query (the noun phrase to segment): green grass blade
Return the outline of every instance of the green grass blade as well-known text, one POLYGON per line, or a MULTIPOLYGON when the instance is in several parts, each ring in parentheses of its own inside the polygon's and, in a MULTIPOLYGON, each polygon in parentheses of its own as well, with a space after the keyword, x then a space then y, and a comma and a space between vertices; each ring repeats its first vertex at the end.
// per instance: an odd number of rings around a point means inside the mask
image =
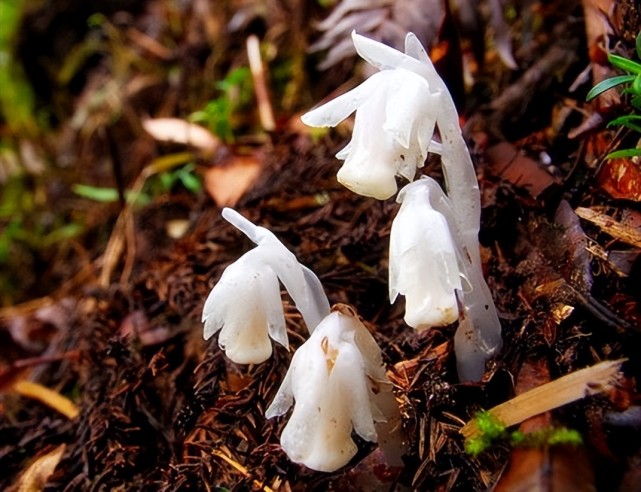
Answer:
POLYGON ((591 89, 586 96, 586 100, 589 101, 606 91, 621 84, 633 82, 635 78, 635 75, 620 75, 622 76, 617 76, 604 80, 600 82, 591 89))
POLYGON ((635 74, 641 74, 641 64, 639 63, 621 56, 612 54, 609 54, 608 57, 609 62, 614 66, 622 70, 635 74))
POLYGON ((610 153, 605 157, 608 159, 623 158, 636 157, 641 156, 641 148, 633 148, 629 149, 625 149, 616 151, 610 153))

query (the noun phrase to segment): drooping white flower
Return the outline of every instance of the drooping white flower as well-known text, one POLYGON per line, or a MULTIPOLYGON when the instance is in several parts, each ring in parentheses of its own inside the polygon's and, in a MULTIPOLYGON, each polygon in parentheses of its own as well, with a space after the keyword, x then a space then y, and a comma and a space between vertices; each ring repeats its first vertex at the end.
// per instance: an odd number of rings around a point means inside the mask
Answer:
POLYGON ((205 302, 202 318, 204 325, 204 338, 207 339, 220 330, 219 344, 229 358, 236 363, 259 363, 265 361, 272 353, 270 338, 288 348, 288 342, 285 322, 280 295, 279 280, 283 283, 303 317, 310 333, 329 312, 329 304, 318 278, 307 268, 299 263, 294 255, 267 229, 256 226, 232 209, 227 208, 222 211, 223 217, 248 236, 257 246, 227 268, 205 302))
POLYGON ((281 436, 281 446, 291 460, 316 470, 328 472, 336 470, 347 464, 358 449, 351 436, 352 430, 367 441, 376 442, 380 439, 392 440, 389 435, 394 431, 390 426, 397 426, 400 416, 383 364, 380 350, 373 338, 349 307, 338 305, 316 328, 313 334, 295 353, 285 378, 273 402, 266 411, 266 416, 270 418, 284 414, 294 402, 294 410, 281 436), (378 422, 389 424, 384 430, 378 429, 384 435, 379 436, 376 426, 378 422))
POLYGON ((240 364, 261 363, 268 359, 272 353, 271 338, 287 348, 288 342, 278 279, 273 269, 263 262, 260 254, 255 249, 246 253, 234 263, 228 266, 208 297, 203 310, 204 338, 208 339, 221 329, 218 341, 220 347, 232 361, 240 364))
MULTIPOLYGON (((345 148, 338 153, 336 157, 345 161, 337 176, 340 182, 355 193, 380 199, 387 199, 397 191, 396 176, 402 176, 411 182, 414 178, 416 169, 423 166, 430 144, 436 120, 434 109, 438 102, 438 96, 434 94, 425 78, 409 70, 400 68, 380 71, 369 78, 358 87, 303 115, 302 121, 309 126, 335 126, 356 110, 356 114, 352 139, 345 148)), ((353 38, 356 45, 362 37, 354 34, 353 38)))
POLYGON ((405 322, 420 331, 430 327, 447 325, 456 322, 459 316, 459 311, 456 291, 462 291, 461 270, 456 243, 445 215, 435 208, 432 202, 440 202, 439 208, 449 210, 449 202, 437 183, 431 178, 425 177, 407 185, 400 192, 396 200, 402 205, 392 224, 389 255, 389 288, 390 302, 394 302, 400 293, 406 297, 405 322))

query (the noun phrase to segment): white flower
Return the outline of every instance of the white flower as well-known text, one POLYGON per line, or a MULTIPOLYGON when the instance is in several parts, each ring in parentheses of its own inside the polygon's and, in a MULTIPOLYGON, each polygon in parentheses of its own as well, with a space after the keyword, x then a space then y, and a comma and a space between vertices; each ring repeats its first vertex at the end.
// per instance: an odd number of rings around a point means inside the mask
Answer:
POLYGON ((358 450, 351 436, 352 430, 365 440, 375 442, 379 439, 375 422, 398 422, 400 415, 382 361, 380 350, 373 338, 349 307, 340 305, 316 327, 313 334, 295 353, 286 376, 274 400, 265 413, 268 418, 284 414, 295 400, 294 410, 281 436, 281 446, 291 460, 318 471, 331 472, 347 464, 358 450))
POLYGON ((254 249, 244 254, 239 260, 228 266, 208 297, 203 310, 204 338, 208 339, 221 329, 218 341, 220 347, 232 361, 240 364, 261 363, 268 359, 272 353, 270 337, 287 348, 288 342, 278 279, 273 269, 264 263, 258 251, 254 249))
POLYGON ((208 339, 220 329, 219 345, 233 362, 246 364, 263 362, 272 354, 270 338, 287 348, 288 344, 285 321, 281 302, 279 280, 283 283, 303 317, 310 333, 329 312, 329 304, 318 278, 308 269, 299 263, 294 255, 267 229, 256 226, 232 209, 227 208, 222 211, 223 217, 248 236, 258 246, 227 267, 207 299, 203 310, 204 338, 208 339))
MULTIPOLYGON (((413 71, 400 67, 380 71, 369 78, 358 87, 303 115, 302 121, 309 126, 335 126, 356 110, 352 140, 335 157, 346 160, 337 175, 339 182, 356 193, 380 199, 387 199, 397 191, 395 176, 400 175, 410 181, 414 179, 416 169, 423 166, 433 135, 439 101, 438 93, 433 91, 424 77, 413 71)), ((371 41, 353 33, 353 41, 359 51, 372 52, 369 48, 371 41)), ((399 55, 398 66, 407 56, 400 52, 387 48, 399 55)))
POLYGON ((459 316, 458 304, 456 291, 462 291, 461 276, 457 248, 446 216, 434 207, 433 202, 438 203, 440 209, 451 215, 447 199, 436 182, 430 178, 424 178, 407 185, 400 191, 397 199, 402 205, 392 224, 389 257, 389 278, 390 302, 394 302, 399 293, 406 297, 405 322, 419 331, 434 326, 443 326, 456 322, 459 316))

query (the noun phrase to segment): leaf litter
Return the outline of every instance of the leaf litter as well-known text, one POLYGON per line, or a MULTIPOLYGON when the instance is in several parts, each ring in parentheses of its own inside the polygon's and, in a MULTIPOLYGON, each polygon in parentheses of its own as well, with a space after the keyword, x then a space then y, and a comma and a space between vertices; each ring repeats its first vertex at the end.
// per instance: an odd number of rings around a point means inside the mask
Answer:
MULTIPOLYGON (((21 55, 36 88, 39 103, 50 108, 53 123, 34 148, 57 164, 29 176, 33 206, 23 212, 27 224, 52 229, 51 214, 81 223, 84 231, 71 240, 41 248, 28 234, 5 241, 16 260, 0 278, 13 282, 0 307, 0 488, 33 487, 39 490, 154 489, 371 490, 475 490, 515 483, 507 464, 517 462, 540 485, 543 469, 576 451, 493 447, 475 458, 465 453, 460 429, 478 412, 508 401, 526 385, 534 388, 607 360, 627 359, 616 387, 535 417, 534 426, 564 425, 583 434, 581 487, 633 484, 641 450, 629 437, 638 431, 639 337, 641 333, 638 246, 636 163, 632 160, 601 160, 611 149, 614 133, 597 124, 571 139, 568 133, 593 113, 607 116, 623 103, 584 102, 591 82, 573 84, 587 67, 604 73, 598 51, 630 46, 631 16, 620 17, 628 2, 594 2, 540 2, 496 16, 496 2, 488 2, 482 23, 467 23, 463 39, 445 24, 462 21, 443 8, 444 26, 438 29, 416 17, 454 85, 467 86, 463 128, 475 154, 483 201, 481 239, 485 273, 503 322, 504 350, 488 364, 482 383, 457 382, 450 326, 417 334, 402 323, 402 306, 388 305, 386 244, 397 205, 355 196, 337 184, 335 152, 346 143, 341 130, 316 134, 300 128, 297 114, 342 84, 352 69, 349 53, 330 52, 327 71, 316 70, 302 49, 344 27, 316 32, 310 19, 320 22, 330 13, 317 2, 234 2, 181 4, 152 0, 135 10, 106 9, 78 30, 57 6, 46 15, 36 8, 26 19, 42 18, 41 24, 22 23, 21 55), (251 221, 269 228, 307 265, 317 271, 333 303, 349 303, 356 308, 381 346, 402 412, 409 452, 402 469, 388 469, 373 446, 361 440, 353 464, 332 474, 316 473, 289 462, 277 443, 285 421, 264 419, 292 355, 276 345, 272 359, 257 366, 237 366, 225 358, 214 342, 203 342, 200 315, 206 295, 227 266, 251 246, 220 217, 220 205, 232 204, 251 221), (232 141, 206 130, 197 143, 185 129, 193 128, 187 117, 221 95, 213 85, 246 63, 246 39, 257 34, 276 129, 265 128, 255 107, 239 98, 229 107, 232 141), (32 399, 18 396, 9 389, 16 380, 53 389, 78 410, 71 419, 32 399), (70 192, 77 183, 148 194, 149 202, 98 203, 70 192), (179 178, 165 189, 162 176, 190 163, 204 186, 191 192, 179 178), (495 45, 471 45, 489 22, 500 28, 495 45), (66 61, 63 47, 51 44, 54 35, 90 55, 66 61), (162 123, 155 140, 144 131, 150 122, 162 123), (170 222, 181 222, 181 234, 168 234, 170 222), (517 68, 500 62, 510 51, 517 68), (94 52, 97 33, 103 48, 94 52)), ((367 17, 376 31, 395 33, 418 2, 381 3, 370 15, 361 3, 351 11, 336 9, 348 24, 367 17)), ((286 301, 286 320, 293 351, 306 339, 300 317, 286 301)), ((0 213, 0 234, 6 234, 9 218, 0 213)), ((468 2, 458 2, 461 13, 470 12, 468 2)), ((6 180, 2 194, 17 184, 6 180)), ((226 92, 234 99, 239 85, 226 92)))

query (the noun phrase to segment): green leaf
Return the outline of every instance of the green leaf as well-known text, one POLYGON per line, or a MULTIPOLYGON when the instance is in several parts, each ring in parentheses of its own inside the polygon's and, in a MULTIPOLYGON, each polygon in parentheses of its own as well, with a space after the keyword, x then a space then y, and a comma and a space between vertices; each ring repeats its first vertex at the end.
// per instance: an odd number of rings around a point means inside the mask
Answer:
POLYGON ((74 184, 72 187, 73 192, 82 197, 90 199, 99 202, 116 202, 119 198, 118 191, 114 188, 104 188, 81 184, 74 184))
POLYGON ((182 172, 179 174, 179 178, 184 187, 191 192, 195 194, 199 192, 201 188, 201 181, 197 176, 190 172, 182 172))
MULTIPOLYGON (((90 199, 99 202, 115 202, 119 200, 118 191, 114 188, 104 188, 81 184, 74 184, 72 187, 72 191, 81 197, 90 199)), ((138 205, 147 205, 151 200, 150 196, 144 193, 135 193, 129 190, 125 190, 125 198, 128 203, 134 203, 138 205)))
POLYGON ((631 129, 640 133, 641 133, 641 115, 633 114, 631 115, 625 115, 614 119, 607 124, 608 127, 617 126, 623 126, 631 129))
POLYGON ((607 159, 624 158, 641 156, 641 148, 632 148, 630 149, 625 149, 616 151, 609 153, 606 157, 607 159))
POLYGON ((621 75, 604 80, 599 83, 592 88, 588 93, 586 97, 586 101, 589 101, 606 91, 621 84, 633 82, 635 78, 635 75, 621 75))
POLYGON ((635 78, 633 82, 631 87, 632 91, 633 94, 637 95, 641 94, 641 74, 638 74, 635 78))
POLYGON ((636 53, 638 58, 641 59, 641 31, 640 31, 636 38, 635 42, 636 46, 636 53))
POLYGON ((641 65, 639 63, 621 56, 612 54, 608 54, 608 59, 611 64, 616 67, 622 70, 636 74, 641 73, 641 65))

